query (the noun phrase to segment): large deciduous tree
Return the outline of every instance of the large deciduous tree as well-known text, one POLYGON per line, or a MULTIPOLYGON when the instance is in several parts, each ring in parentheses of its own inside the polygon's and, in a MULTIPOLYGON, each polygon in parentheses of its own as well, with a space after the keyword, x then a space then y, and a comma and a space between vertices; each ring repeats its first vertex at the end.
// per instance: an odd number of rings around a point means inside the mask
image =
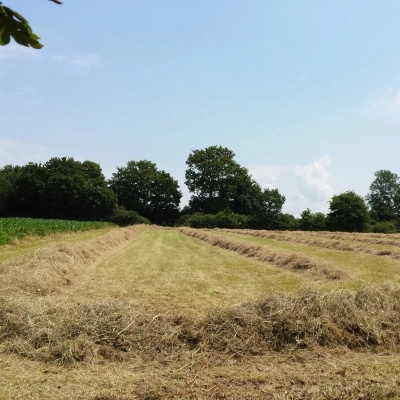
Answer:
POLYGON ((246 173, 234 159, 235 154, 230 150, 221 146, 212 146, 201 150, 194 150, 189 156, 186 162, 187 168, 185 175, 185 183, 189 190, 193 194, 189 204, 192 210, 207 213, 216 213, 229 208, 237 194, 237 189, 241 178, 246 177, 246 173))
POLYGON ((371 215, 373 219, 379 222, 390 221, 400 221, 400 179, 398 175, 388 170, 380 170, 374 173, 375 178, 370 187, 370 192, 366 197, 366 199, 371 211, 371 215))
POLYGON ((192 194, 189 205, 193 212, 216 213, 228 209, 236 213, 243 214, 251 214, 258 199, 261 189, 257 183, 253 181, 246 168, 241 167, 234 159, 235 155, 230 149, 219 146, 212 146, 201 150, 194 150, 189 156, 186 162, 187 168, 185 175, 185 183, 192 194))
POLYGON ((107 183, 99 165, 90 161, 78 162, 71 158, 53 158, 44 164, 29 163, 21 167, 6 166, 0 170, 0 216, 49 218, 58 219, 97 220, 106 219, 113 214, 116 204, 115 194, 108 188, 107 183))
POLYGON ((285 200, 285 196, 279 193, 278 189, 271 189, 267 188, 262 191, 260 191, 257 197, 258 201, 256 202, 256 206, 252 215, 249 222, 252 227, 262 229, 273 229, 278 228, 279 224, 279 220, 282 213, 282 208, 284 204, 285 200))
POLYGON ((90 161, 79 162, 71 158, 60 158, 54 157, 44 164, 47 182, 44 191, 44 201, 48 203, 46 212, 53 218, 78 219, 102 219, 111 215, 116 205, 116 199, 112 191, 108 188, 107 183, 99 165, 90 161))
POLYGON ((333 196, 330 202, 330 212, 328 215, 328 221, 329 225, 332 230, 345 231, 352 232, 356 231, 361 232, 365 231, 369 218, 369 212, 366 204, 363 198, 352 191, 333 196))
POLYGON ((118 204, 129 210, 135 211, 155 224, 164 225, 171 225, 175 222, 179 215, 179 205, 182 194, 179 190, 178 182, 172 178, 170 174, 162 170, 158 170, 155 163, 145 160, 139 161, 129 161, 126 167, 118 167, 117 172, 113 174, 109 182, 110 187, 116 195, 118 200, 118 204))
POLYGON ((220 146, 211 146, 205 149, 192 151, 186 161, 187 167, 185 174, 185 183, 192 194, 189 204, 190 212, 200 212, 206 214, 216 214, 226 210, 249 217, 249 225, 256 228, 268 228, 272 227, 280 214, 285 197, 281 195, 277 189, 262 189, 258 183, 253 180, 247 169, 242 167, 234 160, 235 154, 230 149, 220 146))

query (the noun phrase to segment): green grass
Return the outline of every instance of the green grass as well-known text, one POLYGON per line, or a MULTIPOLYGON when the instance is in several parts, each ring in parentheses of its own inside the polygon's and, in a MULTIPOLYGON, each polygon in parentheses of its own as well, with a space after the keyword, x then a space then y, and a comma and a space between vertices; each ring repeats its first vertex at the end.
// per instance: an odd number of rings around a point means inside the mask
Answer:
MULTIPOLYGON (((129 246, 98 265, 95 279, 96 287, 90 279, 82 291, 87 296, 94 296, 130 299, 141 307, 158 309, 162 307, 182 312, 195 313, 207 312, 216 307, 227 306, 253 300, 273 291, 289 293, 295 293, 305 282, 301 276, 249 258, 239 256, 234 252, 209 245, 198 239, 189 237, 174 230, 151 229, 140 236, 129 246)), ((79 283, 83 284, 85 280, 81 278, 79 283)))
POLYGON ((80 221, 58 220, 37 219, 27 218, 0 218, 0 245, 4 245, 10 243, 14 240, 23 238, 27 236, 43 236, 54 233, 63 233, 83 231, 87 230, 100 229, 106 227, 110 223, 91 221, 80 221))
POLYGON ((399 270, 400 264, 399 260, 372 254, 361 253, 331 249, 327 249, 320 247, 315 247, 311 244, 296 243, 295 241, 284 241, 277 239, 270 239, 263 237, 256 237, 243 234, 217 231, 214 234, 227 237, 240 239, 244 242, 248 242, 263 246, 271 250, 282 251, 287 251, 311 257, 322 262, 326 262, 349 274, 349 278, 345 282, 341 281, 337 281, 327 282, 322 285, 328 288, 338 286, 345 288, 358 288, 370 283, 379 284, 390 281, 396 283, 400 283, 400 275, 399 270))

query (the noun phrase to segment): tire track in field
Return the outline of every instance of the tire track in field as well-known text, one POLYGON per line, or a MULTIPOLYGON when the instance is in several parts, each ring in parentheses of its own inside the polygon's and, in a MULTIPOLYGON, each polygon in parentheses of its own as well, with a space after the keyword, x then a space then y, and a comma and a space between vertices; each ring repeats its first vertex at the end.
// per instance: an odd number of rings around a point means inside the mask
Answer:
POLYGON ((316 260, 309 257, 290 252, 280 251, 273 251, 269 250, 263 246, 245 243, 243 240, 239 240, 218 236, 218 234, 202 230, 184 227, 185 228, 178 228, 178 231, 189 236, 197 238, 204 241, 209 244, 237 252, 242 255, 253 258, 259 261, 269 263, 281 268, 287 269, 293 272, 300 273, 307 273, 316 279, 323 278, 333 280, 343 279, 347 278, 347 274, 343 271, 327 263, 316 260))

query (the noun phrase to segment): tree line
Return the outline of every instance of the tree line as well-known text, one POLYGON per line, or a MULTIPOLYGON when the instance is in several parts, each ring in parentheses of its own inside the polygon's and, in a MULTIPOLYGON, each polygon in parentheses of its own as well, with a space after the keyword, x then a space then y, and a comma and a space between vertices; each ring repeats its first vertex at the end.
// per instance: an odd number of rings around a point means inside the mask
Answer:
POLYGON ((23 217, 76 220, 103 220, 125 225, 136 223, 151 223, 167 226, 183 225, 192 227, 300 230, 321 230, 395 232, 400 230, 400 177, 389 170, 377 170, 368 195, 364 198, 351 191, 333 196, 329 203, 329 214, 313 213, 309 208, 303 211, 300 218, 281 212, 286 198, 276 189, 264 189, 253 179, 248 170, 236 162, 234 152, 222 146, 211 146, 190 152, 186 162, 185 183, 192 195, 187 206, 179 207, 182 196, 178 183, 168 172, 158 169, 155 163, 147 160, 130 161, 123 167, 119 167, 108 181, 103 174, 100 165, 91 161, 78 162, 71 158, 52 158, 45 163, 29 163, 23 166, 6 165, 0 169, 0 217, 23 217))

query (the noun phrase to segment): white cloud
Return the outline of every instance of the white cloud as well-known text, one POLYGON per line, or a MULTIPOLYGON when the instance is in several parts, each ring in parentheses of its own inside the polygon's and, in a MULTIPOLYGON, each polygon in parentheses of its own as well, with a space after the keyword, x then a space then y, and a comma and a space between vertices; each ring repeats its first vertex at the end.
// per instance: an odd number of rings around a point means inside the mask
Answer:
POLYGON ((283 207, 283 212, 292 214, 299 218, 302 211, 309 208, 314 212, 328 213, 328 202, 332 197, 334 192, 330 184, 331 176, 329 172, 328 167, 331 161, 328 155, 324 156, 309 164, 302 166, 291 167, 289 166, 271 166, 263 165, 250 167, 249 172, 258 183, 264 188, 276 188, 287 198, 283 207))
POLYGON ((0 138, 0 167, 11 164, 12 165, 24 165, 29 162, 45 162, 51 158, 51 149, 45 147, 40 145, 18 141, 14 141, 9 139, 4 139, 0 138))
POLYGON ((329 182, 330 177, 328 171, 328 167, 331 161, 328 155, 324 155, 324 156, 308 165, 302 166, 296 166, 295 173, 299 180, 298 185, 301 194, 307 199, 314 201, 328 201, 333 196, 334 192, 329 182))
POLYGON ((279 166, 273 166, 261 165, 259 166, 255 166, 248 168, 251 175, 262 187, 272 189, 277 188, 278 178, 283 175, 287 169, 287 168, 279 166))
POLYGON ((99 56, 96 54, 89 54, 83 55, 76 54, 72 55, 57 55, 52 58, 61 63, 69 68, 74 72, 86 72, 91 68, 99 64, 99 56))

